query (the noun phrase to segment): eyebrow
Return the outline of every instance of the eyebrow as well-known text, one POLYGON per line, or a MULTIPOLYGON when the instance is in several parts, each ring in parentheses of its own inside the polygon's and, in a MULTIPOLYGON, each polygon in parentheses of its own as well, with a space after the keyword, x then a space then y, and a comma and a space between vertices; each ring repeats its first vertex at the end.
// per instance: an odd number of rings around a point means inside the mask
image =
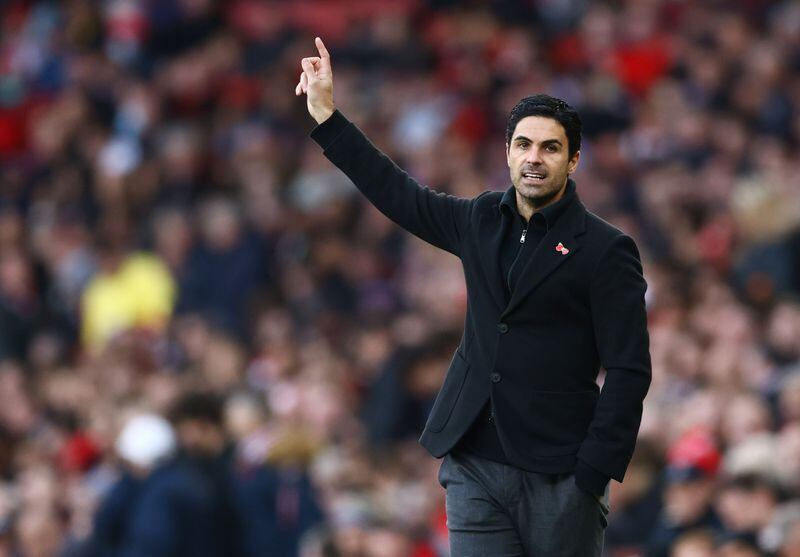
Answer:
MULTIPOLYGON (((563 145, 560 140, 556 139, 548 139, 543 141, 542 140, 542 145, 554 144, 558 144, 559 146, 563 145)), ((524 136, 520 135, 514 138, 512 142, 528 141, 526 142, 534 143, 530 139, 524 136)))

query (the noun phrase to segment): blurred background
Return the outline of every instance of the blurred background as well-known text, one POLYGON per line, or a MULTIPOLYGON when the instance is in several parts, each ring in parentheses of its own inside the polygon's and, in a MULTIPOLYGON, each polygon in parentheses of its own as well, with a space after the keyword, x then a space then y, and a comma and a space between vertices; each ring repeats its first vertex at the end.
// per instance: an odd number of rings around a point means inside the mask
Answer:
POLYGON ((332 55, 337 106, 414 177, 439 190, 466 197, 510 185, 503 148, 506 114, 521 97, 540 91, 560 96, 578 108, 585 125, 577 191, 587 207, 631 234, 643 252, 654 372, 636 452, 623 484, 613 483, 606 547, 607 557, 800 557, 800 9, 800 2, 756 0, 550 0, 459 2, 443 0, 277 1, 239 0, 6 0, 0 3, 0 557, 189 556, 444 557, 448 554, 442 489, 436 483, 438 464, 416 442, 464 324, 465 294, 460 262, 399 230, 367 204, 307 136, 313 123, 295 90, 301 57, 314 55, 313 36, 322 35, 332 55))

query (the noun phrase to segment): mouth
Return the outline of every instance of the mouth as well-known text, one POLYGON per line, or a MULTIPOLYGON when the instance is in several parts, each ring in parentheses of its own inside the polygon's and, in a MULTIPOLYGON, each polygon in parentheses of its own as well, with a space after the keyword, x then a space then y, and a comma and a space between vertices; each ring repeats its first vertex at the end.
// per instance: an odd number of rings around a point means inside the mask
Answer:
POLYGON ((541 182, 546 178, 546 174, 539 172, 523 172, 522 175, 523 178, 532 181, 541 182))

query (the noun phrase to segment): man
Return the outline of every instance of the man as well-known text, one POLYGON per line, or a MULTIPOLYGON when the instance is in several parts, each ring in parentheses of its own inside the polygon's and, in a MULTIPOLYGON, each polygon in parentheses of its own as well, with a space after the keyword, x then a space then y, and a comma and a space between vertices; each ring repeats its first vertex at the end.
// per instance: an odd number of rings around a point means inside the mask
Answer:
POLYGON ((238 542, 241 534, 237 523, 230 483, 230 461, 222 418, 222 403, 216 395, 200 392, 190 392, 181 396, 171 409, 170 419, 177 437, 178 454, 154 469, 139 487, 133 507, 129 510, 123 546, 117 555, 125 557, 165 557, 188 556, 198 557, 239 556, 238 542))
POLYGON ((570 178, 580 159, 580 121, 576 112, 564 102, 545 95, 524 98, 509 114, 506 150, 512 185, 505 193, 486 192, 471 200, 436 193, 418 184, 375 147, 334 107, 331 58, 320 38, 315 39, 320 56, 304 58, 296 95, 306 93, 308 110, 319 125, 311 133, 331 161, 344 172, 377 208, 412 234, 461 258, 467 285, 468 301, 465 330, 419 441, 435 457, 444 457, 439 478, 445 489, 452 556, 600 556, 606 519, 609 477, 621 481, 633 450, 651 374, 644 294, 646 289, 637 248, 631 238, 583 208, 570 178), (595 381, 601 364, 607 371, 602 394, 595 381))

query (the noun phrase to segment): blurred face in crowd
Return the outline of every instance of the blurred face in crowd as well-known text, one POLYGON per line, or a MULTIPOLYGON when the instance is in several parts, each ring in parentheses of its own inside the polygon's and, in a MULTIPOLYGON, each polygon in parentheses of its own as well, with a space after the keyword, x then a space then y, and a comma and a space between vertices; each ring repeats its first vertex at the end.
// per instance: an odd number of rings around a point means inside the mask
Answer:
POLYGON ((717 502, 717 509, 726 527, 730 530, 736 532, 753 532, 758 530, 768 523, 777 504, 774 494, 767 487, 756 487, 749 489, 737 486, 729 486, 719 494, 717 502))
POLYGON ((192 240, 192 228, 186 215, 178 210, 165 211, 157 216, 154 227, 156 251, 172 268, 180 268, 191 246, 192 240))
POLYGON ((365 556, 370 557, 403 557, 411 554, 411 543, 408 537, 399 532, 386 529, 375 529, 368 533, 365 542, 365 556))
POLYGON ((733 446, 744 441, 757 433, 765 433, 770 431, 771 420, 769 408, 759 397, 751 394, 744 394, 736 397, 728 404, 723 412, 722 421, 720 425, 723 438, 729 446, 733 446))
POLYGON ((31 557, 49 557, 56 554, 60 545, 62 534, 58 519, 54 512, 46 508, 28 509, 19 517, 16 526, 16 532, 23 555, 31 557))
POLYGON ((796 519, 787 529, 786 534, 783 542, 778 552, 779 557, 800 557, 800 519, 796 519))
POLYGON ((697 480, 675 482, 668 485, 664 493, 666 513, 673 523, 679 525, 695 522, 705 514, 709 507, 714 490, 714 482, 710 479, 695 479, 697 480))
POLYGON ((539 116, 528 116, 519 121, 507 147, 507 161, 510 171, 511 180, 516 190, 518 208, 522 211, 523 204, 535 210, 557 201, 564 193, 568 176, 576 169, 581 153, 577 152, 570 158, 569 147, 564 127, 555 119, 539 116))
POLYGON ((720 546, 717 551, 715 557, 761 557, 762 554, 756 549, 746 544, 736 541, 731 541, 720 546))
POLYGON ((713 557, 714 553, 714 542, 712 536, 707 532, 700 530, 691 530, 686 534, 682 535, 674 544, 669 557, 713 557))
POLYGON ((266 418, 263 408, 252 398, 245 396, 231 397, 226 403, 225 412, 225 421, 227 430, 234 439, 238 441, 244 440, 263 426, 266 418))
POLYGON ((210 248, 215 251, 224 251, 232 247, 239 239, 241 222, 236 206, 227 200, 216 199, 207 203, 201 214, 200 228, 205 241, 210 248))
POLYGON ((796 421, 783 427, 779 433, 776 454, 777 471, 782 483, 789 488, 800 492, 800 421, 796 421))
POLYGON ((214 456, 218 454, 223 450, 225 442, 224 432, 219 425, 209 421, 197 419, 185 419, 176 424, 176 428, 181 447, 188 454, 201 457, 208 456, 214 456))
POLYGON ((9 252, 0 257, 0 296, 6 297, 12 299, 25 297, 29 293, 32 282, 31 270, 28 262, 20 252, 9 252))
POLYGON ((784 386, 779 395, 779 404, 782 416, 786 422, 795 421, 800 422, 800 374, 794 374, 785 381, 784 386))

